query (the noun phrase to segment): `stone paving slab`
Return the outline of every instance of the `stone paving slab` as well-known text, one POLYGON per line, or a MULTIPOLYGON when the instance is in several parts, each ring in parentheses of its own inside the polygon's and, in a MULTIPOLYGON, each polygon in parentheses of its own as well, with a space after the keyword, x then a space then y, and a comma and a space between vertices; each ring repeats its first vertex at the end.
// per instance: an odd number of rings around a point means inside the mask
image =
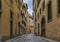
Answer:
POLYGON ((51 40, 43 37, 37 36, 36 36, 33 34, 25 34, 27 35, 20 36, 13 39, 11 39, 4 42, 59 42, 57 41, 51 40))

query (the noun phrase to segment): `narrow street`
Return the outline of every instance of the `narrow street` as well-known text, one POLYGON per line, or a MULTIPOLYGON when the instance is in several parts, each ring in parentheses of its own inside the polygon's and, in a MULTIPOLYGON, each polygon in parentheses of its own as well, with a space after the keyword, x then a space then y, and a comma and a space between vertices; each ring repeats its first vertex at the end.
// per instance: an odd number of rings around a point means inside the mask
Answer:
POLYGON ((60 42, 60 0, 0 0, 0 42, 58 42, 59 41, 60 42))
POLYGON ((27 34, 20 37, 17 37, 13 39, 6 41, 4 42, 58 42, 53 40, 52 40, 41 37, 36 36, 33 34, 29 34, 27 35, 27 34))

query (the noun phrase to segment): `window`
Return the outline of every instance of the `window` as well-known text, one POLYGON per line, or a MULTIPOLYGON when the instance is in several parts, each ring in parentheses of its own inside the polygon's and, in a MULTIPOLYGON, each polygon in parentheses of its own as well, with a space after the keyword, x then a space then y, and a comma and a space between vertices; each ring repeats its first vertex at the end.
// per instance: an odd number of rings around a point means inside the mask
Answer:
POLYGON ((52 18, 52 11, 51 4, 51 0, 48 4, 48 20, 49 22, 52 18))
POLYGON ((18 19, 19 18, 19 14, 17 14, 18 19))
POLYGON ((13 19, 13 14, 11 10, 10 13, 10 19, 13 19))
POLYGON ((18 31, 19 29, 18 33, 20 34, 20 22, 18 22, 18 31))
POLYGON ((20 22, 18 22, 18 27, 20 27, 20 22))
POLYGON ((23 23, 25 27, 26 25, 26 24, 24 20, 22 20, 22 25, 23 23))
POLYGON ((45 0, 44 1, 42 5, 42 8, 44 12, 45 4, 45 0))
POLYGON ((27 18, 25 17, 26 22, 27 20, 27 18))
POLYGON ((13 8, 13 0, 9 0, 11 1, 11 8, 13 8))
POLYGON ((38 14, 38 20, 39 18, 39 12, 38 14))
POLYGON ((20 1, 18 0, 18 7, 20 11, 20 1))
POLYGON ((41 13, 41 8, 40 10, 40 15, 41 13))
POLYGON ((22 18, 25 18, 25 14, 23 13, 21 14, 22 18))
POLYGON ((35 16, 35 21, 36 23, 37 19, 35 16))
POLYGON ((58 0, 58 14, 60 14, 60 0, 58 0))
POLYGON ((19 0, 16 0, 16 4, 17 2, 19 0))
POLYGON ((13 0, 11 0, 11 3, 13 3, 13 0))
POLYGON ((0 10, 1 8, 1 0, 0 1, 0 10))
POLYGON ((25 9, 25 6, 23 4, 22 9, 25 9))
POLYGON ((12 37, 12 35, 13 29, 12 31, 13 27, 13 19, 12 21, 13 17, 12 11, 10 11, 10 20, 11 18, 10 23, 10 37, 12 37))

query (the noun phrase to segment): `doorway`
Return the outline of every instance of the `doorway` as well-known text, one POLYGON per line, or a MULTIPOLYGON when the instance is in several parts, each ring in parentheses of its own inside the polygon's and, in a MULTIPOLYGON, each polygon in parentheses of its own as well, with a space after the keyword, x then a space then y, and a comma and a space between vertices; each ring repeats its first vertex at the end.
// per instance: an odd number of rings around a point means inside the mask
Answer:
POLYGON ((0 34, 1 32, 1 11, 0 13, 0 34))
POLYGON ((39 23, 38 25, 38 37, 39 35, 39 23))
POLYGON ((20 22, 18 22, 18 35, 20 35, 20 22))
POLYGON ((13 35, 13 14, 11 10, 10 11, 10 37, 14 36, 13 35))
POLYGON ((1 42, 1 11, 0 13, 0 42, 1 42))
POLYGON ((45 37, 45 18, 42 18, 41 25, 41 36, 45 37))

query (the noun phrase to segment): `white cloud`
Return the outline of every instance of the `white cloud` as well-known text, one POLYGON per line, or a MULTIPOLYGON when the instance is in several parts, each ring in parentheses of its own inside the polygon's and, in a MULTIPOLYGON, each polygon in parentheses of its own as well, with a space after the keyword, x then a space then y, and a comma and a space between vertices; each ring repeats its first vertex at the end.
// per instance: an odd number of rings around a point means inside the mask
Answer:
POLYGON ((27 10, 29 14, 30 12, 31 16, 33 11, 32 6, 32 0, 23 0, 23 2, 28 4, 28 10, 27 10))
POLYGON ((23 0, 24 3, 28 3, 29 0, 23 0))
POLYGON ((32 16, 33 10, 29 9, 27 10, 29 14, 30 13, 32 16))

